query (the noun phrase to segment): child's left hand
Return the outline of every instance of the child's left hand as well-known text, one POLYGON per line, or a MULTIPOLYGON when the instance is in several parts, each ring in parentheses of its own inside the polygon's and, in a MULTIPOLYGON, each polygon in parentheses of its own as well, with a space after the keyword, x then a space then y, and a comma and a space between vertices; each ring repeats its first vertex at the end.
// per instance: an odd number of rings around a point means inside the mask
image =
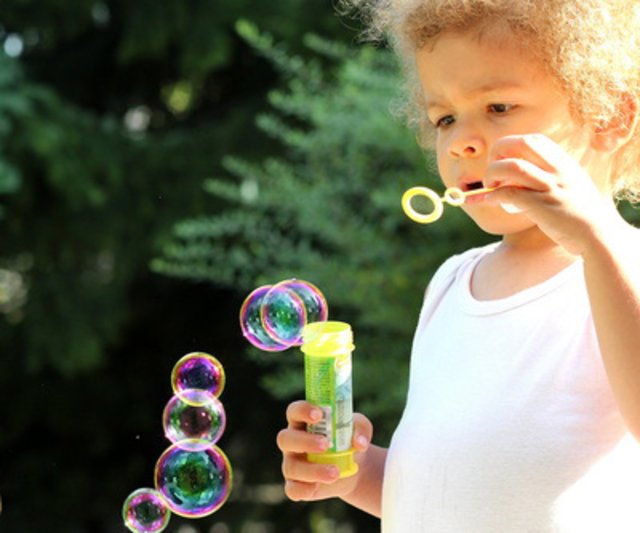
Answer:
POLYGON ((485 200, 496 204, 512 204, 521 211, 546 234, 572 254, 579 255, 583 254, 591 241, 602 229, 622 220, 606 191, 599 191, 591 177, 561 146, 542 134, 504 136, 494 144, 484 180, 485 187, 499 189, 487 195, 485 200))

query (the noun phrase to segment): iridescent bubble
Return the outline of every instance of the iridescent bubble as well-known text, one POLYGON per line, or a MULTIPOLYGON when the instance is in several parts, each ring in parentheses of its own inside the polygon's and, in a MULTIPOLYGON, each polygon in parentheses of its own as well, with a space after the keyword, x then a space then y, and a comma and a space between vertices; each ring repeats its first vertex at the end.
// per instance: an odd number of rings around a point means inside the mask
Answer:
POLYGON ((135 533, 154 533, 163 531, 168 524, 171 514, 165 502, 161 497, 158 491, 148 488, 142 488, 136 490, 128 496, 123 505, 122 514, 125 526, 131 531, 135 533))
POLYGON ((256 289, 247 296, 240 309, 240 323, 243 334, 248 341, 259 349, 266 351, 281 351, 287 349, 289 345, 273 338, 269 334, 266 330, 261 315, 261 310, 264 297, 272 286, 266 285, 256 289))
POLYGON ((217 397, 221 395, 225 385, 225 372, 223 366, 216 358, 209 354, 202 352, 193 352, 182 357, 175 365, 172 371, 171 378, 171 382, 174 393, 178 394, 182 391, 189 389, 196 389, 205 390, 217 397))
POLYGON ((181 516, 193 518, 206 516, 213 513, 225 503, 230 493, 232 485, 232 470, 228 459, 221 449, 214 445, 199 451, 187 451, 174 444, 164 451, 156 463, 155 474, 155 486, 171 511, 181 516))
POLYGON ((222 403, 214 396, 206 390, 187 389, 173 396, 166 405, 163 414, 163 426, 166 436, 170 441, 187 450, 196 451, 208 447, 217 442, 225 430, 226 422, 226 414, 222 403))
POLYGON ((302 329, 307 322, 307 316, 304 303, 298 295, 279 282, 268 290, 263 299, 261 307, 261 318, 264 329, 271 338, 287 346, 300 345, 302 329))
POLYGON ((322 292, 314 285, 306 281, 294 279, 290 279, 278 283, 269 289, 263 299, 261 311, 261 316, 264 328, 271 337, 290 346, 298 346, 302 344, 302 330, 307 323, 326 321, 328 316, 328 304, 322 292))
MULTIPOLYGON (((324 295, 315 285, 307 281, 295 279, 291 279, 280 282, 271 289, 285 288, 293 292, 301 299, 305 309, 306 317, 306 323, 311 323, 315 322, 326 321, 328 317, 328 304, 324 295)), ((265 302, 269 302, 269 295, 266 295, 265 302)))

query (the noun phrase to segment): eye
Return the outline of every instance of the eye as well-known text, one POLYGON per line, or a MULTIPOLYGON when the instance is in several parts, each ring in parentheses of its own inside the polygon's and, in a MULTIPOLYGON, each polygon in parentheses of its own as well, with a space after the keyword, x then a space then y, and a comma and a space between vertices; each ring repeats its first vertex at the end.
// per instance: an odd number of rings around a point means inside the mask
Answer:
POLYGON ((496 114, 504 114, 510 111, 514 108, 514 106, 510 104, 496 103, 492 104, 488 104, 488 110, 493 113, 496 114))
POLYGON ((435 125, 436 128, 440 128, 448 126, 454 123, 455 118, 451 115, 446 115, 436 120, 435 125))

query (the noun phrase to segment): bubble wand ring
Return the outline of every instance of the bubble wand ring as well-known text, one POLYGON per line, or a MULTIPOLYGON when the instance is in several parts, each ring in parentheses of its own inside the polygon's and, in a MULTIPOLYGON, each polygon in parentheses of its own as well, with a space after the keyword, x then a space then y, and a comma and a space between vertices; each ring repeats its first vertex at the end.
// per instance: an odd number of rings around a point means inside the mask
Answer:
POLYGON ((417 223, 426 224, 434 222, 442 216, 443 212, 443 202, 440 196, 434 191, 428 188, 416 186, 409 189, 403 194, 401 202, 403 210, 410 219, 417 223), (427 214, 420 213, 414 209, 411 202, 414 198, 419 196, 427 198, 433 203, 433 210, 427 214))
POLYGON ((428 224, 436 221, 442 216, 444 209, 444 203, 458 207, 464 204, 467 197, 479 194, 484 194, 490 192, 495 189, 489 188, 484 188, 471 190, 466 192, 457 187, 451 187, 446 189, 444 194, 441 198, 434 190, 425 187, 417 186, 409 189, 403 194, 401 202, 403 210, 410 219, 421 224, 428 224), (412 199, 420 196, 426 198, 433 203, 433 208, 431 212, 427 213, 421 213, 415 210, 412 204, 412 199))

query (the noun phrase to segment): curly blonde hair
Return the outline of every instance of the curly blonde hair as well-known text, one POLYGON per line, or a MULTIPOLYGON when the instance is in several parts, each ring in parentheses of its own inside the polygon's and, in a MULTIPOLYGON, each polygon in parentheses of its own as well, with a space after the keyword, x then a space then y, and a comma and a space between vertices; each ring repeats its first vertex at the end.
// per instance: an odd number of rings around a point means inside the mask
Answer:
MULTIPOLYGON (((640 103, 640 3, 636 0, 342 0, 345 5, 353 6, 364 15, 367 24, 366 37, 377 39, 387 38, 402 60, 409 97, 402 107, 408 122, 424 134, 426 121, 424 115, 421 92, 415 68, 415 50, 431 43, 444 31, 475 32, 480 37, 486 34, 498 36, 505 30, 519 38, 549 71, 570 99, 574 116, 579 120, 604 125, 621 121, 621 98, 640 103)), ((640 127, 632 131, 630 141, 616 153, 616 174, 615 191, 618 197, 636 201, 640 200, 640 127)))

